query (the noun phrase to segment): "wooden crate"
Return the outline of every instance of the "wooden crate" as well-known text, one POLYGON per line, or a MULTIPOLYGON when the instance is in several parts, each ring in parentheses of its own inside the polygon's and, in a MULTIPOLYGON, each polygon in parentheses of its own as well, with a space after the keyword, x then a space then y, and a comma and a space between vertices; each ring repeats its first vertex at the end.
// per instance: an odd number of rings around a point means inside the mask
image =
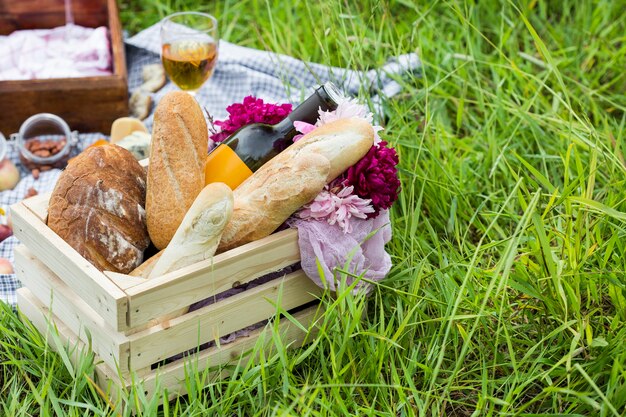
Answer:
MULTIPOLYGON (((152 366, 182 352, 275 316, 278 308, 288 311, 316 302, 322 291, 299 270, 191 312, 186 312, 187 306, 298 262, 300 258, 296 230, 286 230, 218 255, 214 258, 150 280, 109 272, 100 272, 81 256, 46 225, 49 193, 24 200, 11 208, 14 232, 22 243, 15 251, 15 271, 25 288, 19 291, 18 305, 43 333, 48 330, 47 317, 54 322, 66 340, 79 340, 90 345, 101 362, 98 366, 98 382, 104 390, 109 379, 115 381, 122 387, 130 385, 132 378, 143 380, 148 393, 154 388, 154 379, 158 372, 162 377, 161 384, 174 394, 185 392, 181 381, 185 368, 185 361, 194 360, 199 371, 235 360, 255 343, 262 333, 259 329, 246 338, 192 355, 191 359, 179 360, 156 369, 152 366)), ((299 346, 308 334, 283 317, 280 323, 286 342, 299 346)), ((294 315, 305 328, 309 328, 318 307, 314 305, 294 315)))
MULTIPOLYGON (((120 22, 116 0, 72 0, 75 24, 87 27, 108 26, 110 35, 113 66, 113 74, 109 76, 53 79, 0 81, 0 130, 5 136, 18 131, 20 126, 26 119, 34 114, 45 112, 56 114, 68 122, 71 129, 83 132, 100 132, 108 134, 112 123, 116 118, 128 115, 128 96, 127 77, 122 30, 120 22)), ((16 30, 27 29, 41 29, 57 27, 65 24, 64 0, 0 0, 0 35, 7 35, 16 30)))

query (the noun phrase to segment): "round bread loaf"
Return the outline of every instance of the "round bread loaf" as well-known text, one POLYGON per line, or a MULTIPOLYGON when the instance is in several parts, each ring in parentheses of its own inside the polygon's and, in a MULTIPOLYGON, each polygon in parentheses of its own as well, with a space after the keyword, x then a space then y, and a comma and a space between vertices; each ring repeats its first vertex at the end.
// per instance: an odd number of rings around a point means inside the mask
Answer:
POLYGON ((155 111, 150 153, 150 162, 147 173, 147 186, 146 207, 148 231, 153 244, 159 249, 163 249, 168 245, 189 209, 205 184, 205 167, 208 150, 208 131, 202 110, 194 98, 186 92, 176 91, 167 93, 160 101, 155 111))
POLYGON ((98 147, 89 148, 74 159, 61 174, 51 196, 48 211, 48 226, 99 270, 107 270, 122 273, 128 273, 141 264, 143 259, 143 252, 150 243, 145 220, 145 211, 146 177, 145 172, 130 152, 116 145, 106 145, 98 147))

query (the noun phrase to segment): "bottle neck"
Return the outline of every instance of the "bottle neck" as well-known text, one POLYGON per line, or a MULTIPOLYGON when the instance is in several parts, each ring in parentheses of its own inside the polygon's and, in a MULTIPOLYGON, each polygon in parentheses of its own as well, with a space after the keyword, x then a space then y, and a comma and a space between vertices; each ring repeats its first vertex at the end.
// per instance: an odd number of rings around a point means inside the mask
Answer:
POLYGON ((332 111, 336 109, 338 105, 337 98, 332 96, 327 89, 332 88, 326 85, 322 85, 309 97, 288 115, 287 119, 290 119, 291 124, 296 121, 300 121, 312 124, 316 122, 319 116, 319 110, 326 111, 332 111))
MULTIPOLYGON (((326 83, 316 89, 314 93, 310 96, 290 113, 287 117, 280 122, 271 127, 281 141, 290 143, 293 138, 297 133, 294 126, 294 121, 301 121, 311 124, 315 124, 319 116, 319 110, 326 111, 332 111, 337 108, 341 97, 336 87, 331 83, 326 83)), ((222 143, 229 144, 236 138, 238 131, 237 131, 222 143)))

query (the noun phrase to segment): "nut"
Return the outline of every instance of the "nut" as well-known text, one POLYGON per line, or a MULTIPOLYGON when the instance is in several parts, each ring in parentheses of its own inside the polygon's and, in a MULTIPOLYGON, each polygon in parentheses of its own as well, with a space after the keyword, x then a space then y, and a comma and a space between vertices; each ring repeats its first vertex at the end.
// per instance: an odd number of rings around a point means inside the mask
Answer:
POLYGON ((38 195, 38 191, 32 187, 28 189, 26 193, 25 198, 29 198, 38 195))
MULTIPOLYGON (((38 157, 47 158, 56 155, 64 149, 67 143, 67 138, 62 137, 58 140, 50 139, 40 139, 39 137, 35 137, 28 140, 24 145, 29 152, 38 157)), ((64 168, 70 156, 68 155, 51 164, 42 164, 36 163, 20 154, 20 159, 23 165, 32 172, 34 169, 38 168, 40 172, 49 170, 53 168, 64 168)))

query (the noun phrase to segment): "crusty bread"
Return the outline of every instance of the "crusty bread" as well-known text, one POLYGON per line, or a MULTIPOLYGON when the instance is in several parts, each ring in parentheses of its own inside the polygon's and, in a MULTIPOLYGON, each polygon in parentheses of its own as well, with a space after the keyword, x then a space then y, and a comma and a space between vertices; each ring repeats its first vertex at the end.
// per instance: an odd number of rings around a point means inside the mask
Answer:
POLYGON ((158 260, 161 256, 165 250, 161 250, 156 254, 152 256, 146 260, 128 274, 128 275, 138 277, 147 278, 156 264, 158 260))
POLYGON ((164 86, 166 82, 166 78, 165 71, 161 62, 156 64, 150 64, 143 66, 142 71, 142 78, 144 82, 139 88, 139 89, 150 92, 155 92, 159 90, 164 86))
POLYGON ((51 196, 48 211, 48 226, 97 268, 122 273, 128 273, 142 263, 144 251, 150 243, 146 227, 144 209, 146 186, 145 172, 129 151, 115 145, 105 145, 98 147, 89 148, 72 160, 61 174, 51 196))
POLYGON ((187 93, 178 91, 166 94, 159 103, 155 112, 150 154, 150 163, 148 167, 146 207, 148 229, 151 240, 158 249, 165 249, 197 196, 204 187, 204 172, 208 150, 208 130, 201 108, 193 97, 187 93))
POLYGON ((315 154, 300 154, 288 163, 271 170, 266 170, 255 178, 255 174, 239 186, 234 192, 235 199, 233 215, 224 232, 218 250, 222 252, 269 235, 300 207, 314 198, 324 187, 330 166, 329 162, 325 157, 315 154))
POLYGON ((146 92, 140 89, 138 89, 131 94, 129 101, 129 113, 131 117, 136 118, 140 120, 144 120, 148 117, 150 113, 150 109, 152 105, 152 99, 150 95, 146 92))
POLYGON ((272 165, 282 164, 302 152, 307 153, 314 153, 325 156, 331 164, 327 180, 328 184, 365 156, 373 145, 374 137, 374 130, 370 123, 360 118, 351 118, 347 119, 340 119, 317 128, 302 138, 275 157, 265 165, 274 164, 272 165))
POLYGON ((374 133, 372 126, 366 120, 354 118, 338 120, 320 127, 305 136, 268 162, 239 186, 234 192, 235 202, 234 213, 223 234, 218 253, 267 236, 277 229, 287 218, 302 206, 310 201, 329 183, 362 158, 373 145, 374 133))
MULTIPOLYGON (((229 187, 224 188, 224 183, 213 183, 206 186, 198 196, 196 200, 188 212, 172 240, 166 249, 158 252, 128 274, 132 276, 143 277, 149 277, 158 262, 165 252, 173 248, 180 247, 175 251, 182 257, 187 256, 187 250, 176 243, 180 240, 177 237, 182 227, 183 231, 185 227, 189 223, 188 218, 196 217, 191 214, 198 211, 196 205, 205 207, 200 213, 207 211, 216 216, 204 232, 204 236, 209 236, 206 240, 206 245, 214 245, 213 240, 219 242, 224 227, 230 219, 233 211, 234 201, 233 194, 229 187), (219 226, 222 230, 218 230, 215 225, 220 222, 220 216, 223 216, 224 224, 219 226), (221 203, 225 198, 228 203, 223 211, 221 203)), ((205 250, 205 256, 201 259, 208 259, 215 251, 216 247, 208 248, 214 252, 209 255, 205 250)), ((200 261, 198 260, 193 260, 187 264, 200 261)), ((196 232, 192 231, 191 238, 196 232)), ((184 266, 177 266, 177 269, 184 266)))
POLYGON ((156 277, 212 257, 216 250, 223 231, 233 212, 233 194, 230 188, 223 183, 213 183, 206 186, 197 197, 185 216, 171 241, 157 261, 147 278, 156 277))

